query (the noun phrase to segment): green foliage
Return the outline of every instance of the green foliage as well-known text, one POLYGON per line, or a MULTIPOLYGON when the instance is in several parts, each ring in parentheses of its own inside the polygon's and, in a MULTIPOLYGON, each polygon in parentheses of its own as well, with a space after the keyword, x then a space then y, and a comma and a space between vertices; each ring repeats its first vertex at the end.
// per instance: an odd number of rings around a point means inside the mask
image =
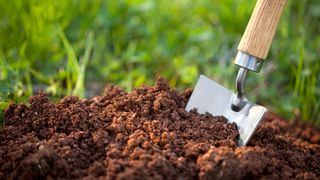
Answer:
POLYGON ((4 107, 5 109, 8 105, 8 103, 7 102, 0 102, 0 128, 3 124, 4 120, 4 107))
MULTIPOLYGON (((156 76, 163 76, 169 79, 172 86, 182 89, 194 86, 199 74, 204 74, 232 89, 234 85, 237 68, 233 65, 232 60, 236 53, 238 43, 249 19, 254 6, 254 2, 245 0, 201 0, 197 1, 187 0, 156 1, 150 0, 117 0, 113 1, 99 0, 91 1, 87 0, 43 1, 30 0, 12 1, 0 0, 6 6, 0 6, 0 102, 6 105, 12 102, 23 102, 36 91, 43 90, 55 97, 60 97, 64 95, 77 95, 83 97, 87 96, 97 84, 103 85, 107 83, 117 84, 129 90, 142 84, 152 84, 156 76)), ((281 21, 267 61, 259 74, 250 73, 247 83, 247 92, 249 99, 264 105, 268 105, 271 110, 290 118, 294 116, 320 124, 320 63, 319 59, 320 39, 319 33, 320 5, 319 0, 306 0, 304 1, 289 1, 281 21)))

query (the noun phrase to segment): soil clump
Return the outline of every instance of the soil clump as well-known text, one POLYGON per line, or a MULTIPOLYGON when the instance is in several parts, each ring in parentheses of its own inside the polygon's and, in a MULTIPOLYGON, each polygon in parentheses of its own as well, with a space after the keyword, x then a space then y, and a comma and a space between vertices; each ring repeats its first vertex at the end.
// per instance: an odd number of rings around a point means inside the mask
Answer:
POLYGON ((246 147, 236 147, 238 133, 235 124, 228 123, 224 117, 214 117, 209 114, 200 115, 195 111, 188 113, 184 109, 192 90, 187 90, 181 93, 171 89, 165 79, 159 78, 153 87, 142 86, 128 93, 115 86, 107 86, 103 96, 97 96, 90 99, 80 99, 69 95, 57 102, 51 102, 42 92, 29 98, 29 104, 11 104, 5 111, 4 125, 0 130, 0 179, 95 179, 99 178, 108 179, 320 179, 320 130, 314 127, 297 121, 286 121, 273 114, 269 113, 246 147))

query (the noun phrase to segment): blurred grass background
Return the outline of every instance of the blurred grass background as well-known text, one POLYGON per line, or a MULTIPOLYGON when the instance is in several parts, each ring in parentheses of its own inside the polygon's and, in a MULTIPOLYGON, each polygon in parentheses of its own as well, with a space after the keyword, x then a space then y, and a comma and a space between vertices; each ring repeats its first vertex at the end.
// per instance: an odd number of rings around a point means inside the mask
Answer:
MULTIPOLYGON (((25 102, 29 96, 42 89, 52 96, 57 98, 71 94, 85 97, 101 94, 104 85, 110 83, 118 85, 129 91, 142 84, 153 85, 156 76, 164 76, 169 80, 172 86, 181 90, 187 88, 194 87, 199 75, 204 73, 233 90, 236 74, 238 69, 232 62, 237 50, 237 46, 255 5, 255 1, 241 0, 201 0, 197 1, 187 0, 97 0, 93 1, 68 0, 60 1, 14 0, 10 1, 0 0, 0 109, 4 109, 12 102, 25 102)), ((320 0, 293 1, 289 0, 281 21, 268 58, 259 74, 250 73, 247 83, 247 94, 250 100, 266 106, 271 110, 289 119, 297 118, 320 125, 320 0)))

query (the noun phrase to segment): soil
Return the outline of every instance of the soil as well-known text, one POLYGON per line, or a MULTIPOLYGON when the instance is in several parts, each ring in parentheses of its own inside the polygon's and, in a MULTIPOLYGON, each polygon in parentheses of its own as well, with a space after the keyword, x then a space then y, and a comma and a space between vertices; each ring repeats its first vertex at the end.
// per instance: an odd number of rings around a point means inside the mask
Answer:
POLYGON ((62 99, 58 102, 51 102, 45 94, 41 93, 29 98, 29 104, 12 104, 5 111, 4 127, 0 128, 0 179, 108 179, 320 179, 320 130, 310 125, 304 124, 298 121, 286 121, 270 113, 259 127, 246 147, 236 147, 238 133, 235 124, 230 124, 222 117, 214 117, 209 114, 200 115, 193 111, 189 113, 183 110, 191 93, 191 89, 181 93, 171 89, 165 79, 160 78, 153 87, 142 86, 128 93, 114 86, 108 86, 105 90, 104 95, 88 99, 80 99, 76 97, 69 96, 62 99))

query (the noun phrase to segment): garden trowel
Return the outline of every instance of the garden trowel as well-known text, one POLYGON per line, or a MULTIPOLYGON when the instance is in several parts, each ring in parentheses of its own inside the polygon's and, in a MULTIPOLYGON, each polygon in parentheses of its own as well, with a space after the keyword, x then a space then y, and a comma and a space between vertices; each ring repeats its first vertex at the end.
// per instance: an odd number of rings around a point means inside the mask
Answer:
POLYGON ((204 113, 208 112, 214 116, 224 116, 230 122, 236 122, 239 133, 238 146, 246 145, 252 135, 266 113, 267 109, 252 102, 251 102, 246 98, 244 88, 247 75, 249 71, 259 72, 263 63, 266 58, 281 15, 287 0, 258 0, 254 10, 244 33, 238 47, 238 52, 234 61, 240 68, 236 80, 236 94, 205 76, 201 75, 186 106, 186 110, 189 111, 196 108, 199 113, 204 113))

